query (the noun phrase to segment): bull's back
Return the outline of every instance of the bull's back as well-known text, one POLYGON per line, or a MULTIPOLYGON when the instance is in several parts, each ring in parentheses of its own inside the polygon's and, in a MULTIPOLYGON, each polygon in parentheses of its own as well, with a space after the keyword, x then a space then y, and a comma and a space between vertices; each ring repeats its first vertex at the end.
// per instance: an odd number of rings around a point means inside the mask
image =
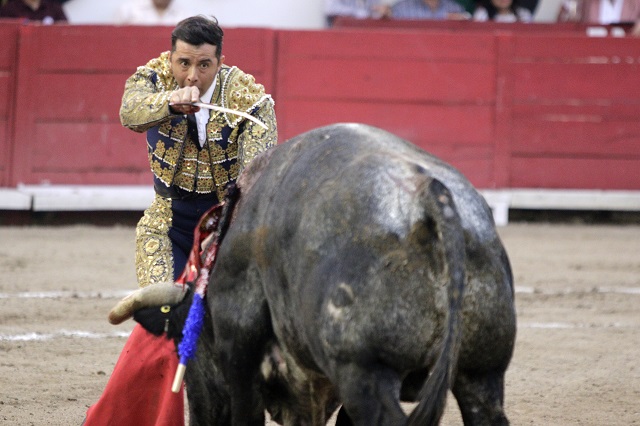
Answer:
MULTIPOLYGON (((453 167, 410 143, 382 129, 360 124, 335 124, 304 133, 276 147, 268 160, 260 164, 260 176, 252 193, 255 198, 252 211, 260 212, 253 225, 272 230, 279 237, 263 243, 263 255, 268 256, 276 252, 269 248, 277 245, 279 256, 306 259, 291 265, 287 258, 272 259, 273 263, 290 267, 290 271, 273 272, 273 280, 287 279, 313 286, 305 277, 315 265, 324 264, 337 252, 346 252, 335 243, 347 235, 366 235, 389 248, 389 242, 382 243, 387 238, 406 235, 412 222, 406 215, 419 215, 421 207, 414 202, 416 188, 425 177, 435 178, 444 184, 452 194, 467 240, 467 268, 471 275, 483 278, 468 280, 467 299, 475 298, 475 294, 484 294, 493 302, 465 307, 473 323, 468 327, 496 329, 491 323, 498 318, 515 328, 515 313, 513 309, 512 278, 508 259, 496 231, 491 212, 483 198, 465 177, 453 167)), ((278 300, 284 305, 309 303, 310 298, 304 298, 305 291, 316 291, 302 287, 301 300, 278 300)), ((480 348, 481 341, 463 345, 467 348, 480 348)), ((309 308, 318 313, 320 305, 309 308)))
POLYGON ((399 371, 424 372, 424 367, 431 364, 447 334, 448 308, 446 263, 437 225, 430 217, 426 189, 435 178, 453 198, 464 233, 466 282, 462 349, 459 366, 473 370, 472 361, 482 359, 478 366, 492 370, 497 363, 507 366, 515 331, 510 269, 486 203, 466 179, 453 168, 403 140, 380 129, 362 125, 341 124, 313 130, 280 145, 252 162, 240 178, 242 197, 220 251, 213 281, 211 308, 216 314, 216 336, 242 336, 250 355, 259 350, 274 333, 287 359, 313 375, 331 370, 331 360, 377 360, 399 371), (496 359, 484 361, 486 352, 496 359))
POLYGON ((255 231, 257 265, 272 314, 275 332, 288 347, 299 347, 301 361, 313 367, 312 354, 333 352, 331 356, 350 356, 349 351, 369 350, 379 354, 384 348, 390 364, 396 355, 408 366, 416 366, 435 354, 424 352, 442 338, 442 326, 448 310, 445 271, 442 255, 438 251, 437 231, 426 222, 429 217, 424 198, 434 171, 441 169, 453 175, 455 171, 404 141, 384 131, 361 125, 335 125, 309 132, 291 140, 273 150, 267 163, 260 165, 260 175, 249 192, 243 196, 244 226, 255 231), (403 341, 398 334, 409 337, 403 341), (426 285, 437 281, 440 285, 426 285))

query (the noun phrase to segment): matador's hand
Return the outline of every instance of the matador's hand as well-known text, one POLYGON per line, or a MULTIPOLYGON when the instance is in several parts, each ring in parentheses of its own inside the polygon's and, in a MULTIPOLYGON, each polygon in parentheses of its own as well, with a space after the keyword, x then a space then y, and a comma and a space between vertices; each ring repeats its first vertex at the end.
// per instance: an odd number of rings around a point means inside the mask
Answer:
POLYGON ((170 101, 170 108, 173 113, 180 114, 192 114, 200 110, 198 106, 189 105, 193 102, 198 102, 200 94, 198 88, 194 86, 186 86, 175 91, 171 94, 170 101))

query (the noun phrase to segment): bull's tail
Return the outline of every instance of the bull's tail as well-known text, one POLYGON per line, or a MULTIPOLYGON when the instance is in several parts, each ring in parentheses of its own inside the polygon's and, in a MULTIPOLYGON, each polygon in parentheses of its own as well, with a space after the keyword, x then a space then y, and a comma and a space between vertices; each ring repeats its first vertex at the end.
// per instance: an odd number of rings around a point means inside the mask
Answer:
POLYGON ((408 425, 437 425, 443 413, 449 388, 455 372, 459 347, 462 297, 465 283, 465 252, 464 237, 458 213, 449 190, 440 182, 434 179, 430 182, 427 196, 429 201, 429 210, 434 216, 439 239, 442 243, 445 261, 448 271, 447 275, 450 280, 448 287, 448 317, 444 327, 444 338, 441 351, 428 378, 419 393, 419 403, 411 414, 408 421, 408 425))

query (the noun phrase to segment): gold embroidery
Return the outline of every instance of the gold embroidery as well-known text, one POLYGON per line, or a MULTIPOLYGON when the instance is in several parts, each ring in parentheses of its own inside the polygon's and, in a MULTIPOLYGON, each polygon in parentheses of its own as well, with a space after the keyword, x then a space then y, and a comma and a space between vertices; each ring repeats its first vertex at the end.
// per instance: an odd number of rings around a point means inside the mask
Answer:
POLYGON ((225 118, 223 114, 217 113, 212 112, 212 114, 207 125, 207 138, 209 141, 214 140, 220 140, 222 137, 222 128, 227 125, 225 118))
POLYGON ((240 165, 237 163, 235 163, 231 165, 229 173, 232 176, 238 176, 240 171, 240 165))
POLYGON ((262 105, 254 115, 257 118, 267 125, 267 130, 252 122, 247 122, 245 130, 238 138, 237 142, 238 146, 237 151, 238 162, 240 163, 240 170, 246 166, 252 159, 269 148, 277 144, 277 124, 275 114, 273 107, 273 103, 269 98, 269 101, 262 105))
POLYGON ((216 143, 212 144, 210 144, 210 161, 215 164, 219 163, 226 160, 226 152, 228 152, 221 147, 221 146, 216 143))
POLYGON ((165 145, 163 141, 158 141, 156 145, 156 148, 154 153, 157 157, 162 158, 164 157, 165 151, 165 145))
MULTIPOLYGON (((120 118, 123 125, 135 131, 142 132, 159 124, 163 124, 171 118, 168 105, 171 93, 179 88, 178 84, 172 74, 169 58, 169 51, 163 53, 157 58, 150 61, 144 66, 139 67, 133 75, 127 79, 120 109, 120 118)), ((168 131, 164 126, 161 130, 168 131)))
POLYGON ((172 222, 171 200, 156 196, 150 207, 145 211, 136 228, 136 272, 139 286, 143 287, 160 282, 173 280, 173 266, 172 245, 168 235, 172 222))
POLYGON ((214 90, 213 103, 252 114, 270 127, 266 130, 236 114, 211 111, 206 130, 207 140, 201 150, 195 145, 200 142, 189 140, 187 119, 170 114, 168 103, 170 94, 179 87, 171 72, 169 52, 165 52, 157 58, 150 61, 127 80, 120 113, 122 124, 136 131, 148 130, 158 125, 157 133, 149 143, 150 168, 157 177, 168 186, 175 185, 185 190, 203 193, 215 191, 220 197, 226 184, 231 180, 235 180, 242 168, 258 154, 277 143, 277 132, 273 100, 266 94, 262 85, 256 83, 254 77, 234 67, 223 66, 218 76, 214 90), (225 128, 232 130, 224 139, 222 133, 225 128))
POLYGON ((217 184, 226 184, 229 180, 229 174, 227 170, 223 167, 219 165, 215 165, 213 171, 213 175, 215 180, 217 184))
POLYGON ((171 123, 172 122, 168 121, 163 123, 159 126, 159 133, 163 136, 168 137, 170 136, 171 128, 171 123))
MULTIPOLYGON (((228 69, 225 79, 222 84, 222 106, 243 112, 250 113, 256 106, 269 102, 270 97, 265 94, 264 87, 260 84, 256 84, 253 76, 245 73, 236 67, 232 67, 228 69)), ((224 113, 225 118, 230 127, 236 127, 241 121, 245 120, 243 117, 229 113, 224 113)))
POLYGON ((175 146, 167 150, 163 158, 165 163, 166 163, 171 166, 175 166, 177 163, 179 158, 180 152, 180 148, 182 145, 182 143, 180 143, 175 146))
POLYGON ((174 125, 171 133, 171 138, 175 141, 183 141, 185 138, 187 134, 188 128, 188 122, 187 122, 186 118, 182 120, 178 123, 179 124, 174 125))
POLYGON ((203 149, 202 158, 202 162, 198 162, 198 176, 201 178, 211 179, 212 178, 211 173, 211 166, 208 154, 208 151, 204 150, 203 149))
POLYGON ((197 186, 196 191, 200 193, 208 193, 213 192, 214 188, 213 187, 213 181, 212 177, 199 177, 198 181, 197 182, 197 186))

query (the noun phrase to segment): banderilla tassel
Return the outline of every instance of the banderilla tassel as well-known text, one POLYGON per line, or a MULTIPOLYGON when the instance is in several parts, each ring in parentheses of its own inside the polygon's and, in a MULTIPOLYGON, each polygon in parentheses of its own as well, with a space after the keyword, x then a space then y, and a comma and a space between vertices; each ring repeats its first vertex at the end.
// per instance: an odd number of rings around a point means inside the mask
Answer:
POLYGON ((193 358, 196 352, 198 339, 201 332, 204 321, 205 311, 203 296, 194 292, 192 303, 183 329, 183 338, 178 347, 178 352, 180 356, 180 362, 176 372, 172 386, 172 392, 179 393, 181 386, 184 376, 188 360, 193 358))

